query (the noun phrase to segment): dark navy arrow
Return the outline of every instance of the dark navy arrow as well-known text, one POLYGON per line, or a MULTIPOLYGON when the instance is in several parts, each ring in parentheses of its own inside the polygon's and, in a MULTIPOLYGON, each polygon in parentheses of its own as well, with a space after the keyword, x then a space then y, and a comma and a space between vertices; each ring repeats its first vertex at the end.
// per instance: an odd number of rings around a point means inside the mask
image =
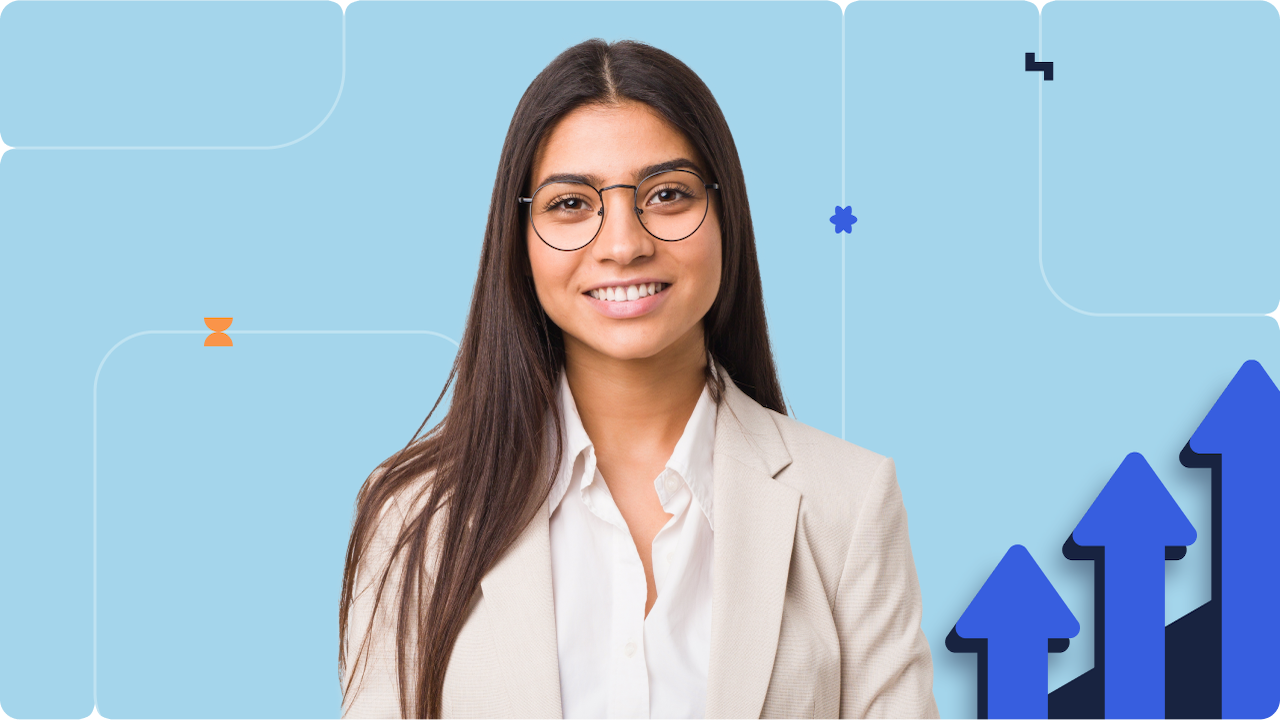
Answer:
POLYGON ((1079 624, 1025 547, 1014 544, 1006 553, 957 622, 954 632, 962 638, 986 638, 987 718, 1048 718, 1047 684, 1048 672, 1047 640, 1075 637, 1081 628, 1079 624))
POLYGON ((1243 364, 1189 440, 1190 450, 1198 455, 1220 455, 1220 506, 1215 514, 1220 518, 1220 539, 1222 718, 1263 718, 1272 716, 1280 702, 1280 616, 1277 612, 1277 596, 1280 592, 1280 562, 1278 557, 1280 502, 1280 391, 1258 362, 1251 359, 1243 364))
POLYGON ((1128 454, 1073 531, 1067 545, 1104 548, 1102 555, 1068 555, 1074 559, 1094 559, 1104 563, 1102 577, 1105 590, 1094 595, 1102 598, 1103 607, 1094 609, 1097 619, 1106 618, 1103 633, 1103 673, 1105 692, 1105 718, 1165 718, 1165 558, 1184 556, 1186 546, 1194 543, 1198 534, 1143 456, 1137 452, 1128 454))
POLYGON ((1053 63, 1037 63, 1036 58, 1036 54, 1032 53, 1027 53, 1027 72, 1034 73, 1044 70, 1044 79, 1053 79, 1053 63))

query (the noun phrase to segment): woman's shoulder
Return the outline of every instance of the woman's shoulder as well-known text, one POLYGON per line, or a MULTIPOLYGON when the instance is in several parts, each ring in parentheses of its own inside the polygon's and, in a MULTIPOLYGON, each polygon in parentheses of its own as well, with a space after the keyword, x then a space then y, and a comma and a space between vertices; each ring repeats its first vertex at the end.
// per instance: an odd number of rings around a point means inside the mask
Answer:
MULTIPOLYGON (((388 461, 375 468, 368 479, 362 501, 376 503, 370 536, 370 550, 378 557, 376 563, 383 565, 388 564, 393 549, 410 524, 422 514, 431 496, 430 487, 433 470, 419 471, 407 480, 398 481, 396 489, 389 490, 384 487, 390 465, 388 461)), ((442 522, 431 522, 428 543, 437 542, 442 522)))
POLYGON ((802 498, 802 512, 819 512, 824 515, 834 515, 831 520, 842 523, 852 522, 866 498, 884 491, 886 484, 896 484, 896 472, 892 458, 833 435, 788 416, 769 409, 770 415, 792 460, 774 478, 800 491, 802 498))

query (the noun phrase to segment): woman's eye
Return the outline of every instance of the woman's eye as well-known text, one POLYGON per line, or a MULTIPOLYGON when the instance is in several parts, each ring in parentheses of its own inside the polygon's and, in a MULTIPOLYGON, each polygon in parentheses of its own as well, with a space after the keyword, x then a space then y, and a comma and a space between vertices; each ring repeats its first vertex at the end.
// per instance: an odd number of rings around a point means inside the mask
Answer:
POLYGON ((677 188, 664 188, 654 192, 651 199, 651 204, 667 204, 681 200, 686 197, 686 193, 677 188))
POLYGON ((586 208, 586 204, 583 199, 575 197, 569 197, 567 198, 559 198, 554 200, 548 204, 545 211, 550 212, 554 211, 563 212, 583 212, 586 208))

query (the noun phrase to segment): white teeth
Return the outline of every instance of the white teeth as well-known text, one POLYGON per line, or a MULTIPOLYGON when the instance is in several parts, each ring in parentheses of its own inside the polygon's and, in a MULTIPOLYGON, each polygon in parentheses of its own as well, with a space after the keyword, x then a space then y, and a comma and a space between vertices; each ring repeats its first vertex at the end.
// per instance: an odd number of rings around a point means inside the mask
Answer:
POLYGON ((648 283, 639 285, 621 286, 592 290, 588 293, 595 299, 615 302, 632 301, 663 291, 668 285, 663 283, 648 283))

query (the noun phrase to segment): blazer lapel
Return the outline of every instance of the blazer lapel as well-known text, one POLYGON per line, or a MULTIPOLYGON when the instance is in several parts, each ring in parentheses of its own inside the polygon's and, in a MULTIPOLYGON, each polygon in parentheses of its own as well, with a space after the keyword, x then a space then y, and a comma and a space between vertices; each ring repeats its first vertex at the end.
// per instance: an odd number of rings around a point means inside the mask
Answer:
POLYGON ((718 362, 717 369, 726 380, 726 402, 717 412, 714 466, 713 588, 710 649, 705 717, 759 718, 775 659, 800 498, 800 492, 773 479, 775 475, 792 461, 770 413, 741 391, 718 362))
POLYGON ((549 539, 549 507, 547 501, 511 547, 481 581, 481 587, 497 652, 498 671, 493 678, 493 692, 506 692, 510 698, 514 717, 535 718, 561 718, 562 714, 549 539))

